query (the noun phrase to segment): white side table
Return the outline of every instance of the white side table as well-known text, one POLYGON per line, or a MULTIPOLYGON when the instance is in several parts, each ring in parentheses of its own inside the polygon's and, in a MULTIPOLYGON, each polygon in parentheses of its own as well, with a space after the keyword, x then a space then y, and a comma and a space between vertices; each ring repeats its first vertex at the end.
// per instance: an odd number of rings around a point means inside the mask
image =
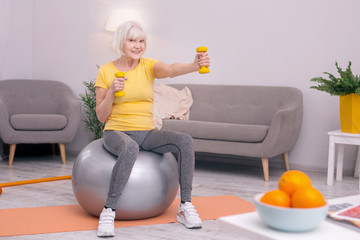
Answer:
MULTIPOLYGON (((344 144, 355 145, 360 146, 360 138, 360 134, 356 134, 341 132, 341 130, 336 130, 328 132, 329 138, 329 146, 328 167, 327 184, 332 186, 334 179, 335 155, 336 146, 338 146, 337 162, 336 173, 336 181, 342 181, 343 167, 344 144)), ((359 164, 360 158, 360 147, 358 149, 356 164, 354 172, 354 175, 356 178, 359 174, 360 168, 359 164)), ((359 189, 360 187, 360 178, 359 180, 359 189)))

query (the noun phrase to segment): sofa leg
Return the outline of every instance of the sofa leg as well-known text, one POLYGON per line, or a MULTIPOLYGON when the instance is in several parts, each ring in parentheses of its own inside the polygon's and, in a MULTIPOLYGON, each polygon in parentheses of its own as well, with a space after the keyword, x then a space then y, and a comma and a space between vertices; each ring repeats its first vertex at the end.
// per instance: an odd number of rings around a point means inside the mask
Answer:
POLYGON ((9 159, 8 165, 11 166, 12 166, 14 158, 16 148, 16 144, 10 144, 9 159))
POLYGON ((287 171, 291 170, 290 169, 289 166, 288 153, 286 152, 282 154, 286 170, 287 171))
POLYGON ((66 164, 66 159, 65 148, 65 144, 61 143, 59 143, 60 155, 61 155, 62 163, 65 164, 66 164))
POLYGON ((269 167, 268 158, 264 157, 262 159, 262 165, 264 174, 264 178, 267 183, 269 180, 269 167))

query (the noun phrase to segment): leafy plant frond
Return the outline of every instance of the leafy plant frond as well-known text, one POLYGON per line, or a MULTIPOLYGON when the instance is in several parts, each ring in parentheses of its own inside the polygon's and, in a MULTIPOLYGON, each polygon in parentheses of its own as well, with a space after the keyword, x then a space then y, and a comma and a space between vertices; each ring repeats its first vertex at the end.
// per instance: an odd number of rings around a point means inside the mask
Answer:
POLYGON ((329 80, 321 77, 312 78, 310 81, 319 83, 317 86, 313 86, 309 87, 317 90, 326 92, 332 95, 340 95, 338 96, 347 95, 352 93, 356 93, 360 95, 360 85, 359 76, 352 73, 351 66, 351 60, 349 63, 345 71, 340 67, 339 67, 337 62, 335 62, 335 65, 340 76, 341 77, 336 77, 332 74, 328 72, 323 72, 328 76, 329 80))
POLYGON ((105 124, 101 123, 97 118, 96 111, 96 93, 95 82, 91 81, 87 82, 83 81, 84 86, 86 87, 85 92, 85 93, 79 95, 83 104, 83 109, 85 117, 83 120, 84 124, 85 122, 86 129, 93 133, 94 135, 93 140, 95 140, 101 138, 104 127, 105 124))

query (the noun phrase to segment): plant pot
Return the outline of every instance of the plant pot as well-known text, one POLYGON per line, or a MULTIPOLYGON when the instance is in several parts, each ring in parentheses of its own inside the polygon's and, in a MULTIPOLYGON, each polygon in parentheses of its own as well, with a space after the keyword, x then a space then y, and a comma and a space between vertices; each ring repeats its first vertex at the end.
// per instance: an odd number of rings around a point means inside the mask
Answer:
POLYGON ((360 134, 360 95, 353 93, 348 95, 342 96, 340 96, 340 117, 341 131, 343 132, 360 134))

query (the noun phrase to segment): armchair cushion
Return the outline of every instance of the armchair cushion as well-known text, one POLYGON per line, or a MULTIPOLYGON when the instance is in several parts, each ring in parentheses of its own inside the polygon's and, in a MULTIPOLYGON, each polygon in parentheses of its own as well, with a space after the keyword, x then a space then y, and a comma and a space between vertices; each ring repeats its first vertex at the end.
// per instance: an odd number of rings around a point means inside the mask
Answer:
POLYGON ((10 117, 10 123, 12 127, 16 130, 33 131, 52 131, 61 130, 65 128, 67 124, 68 120, 67 119, 64 115, 56 114, 15 114, 10 117))

